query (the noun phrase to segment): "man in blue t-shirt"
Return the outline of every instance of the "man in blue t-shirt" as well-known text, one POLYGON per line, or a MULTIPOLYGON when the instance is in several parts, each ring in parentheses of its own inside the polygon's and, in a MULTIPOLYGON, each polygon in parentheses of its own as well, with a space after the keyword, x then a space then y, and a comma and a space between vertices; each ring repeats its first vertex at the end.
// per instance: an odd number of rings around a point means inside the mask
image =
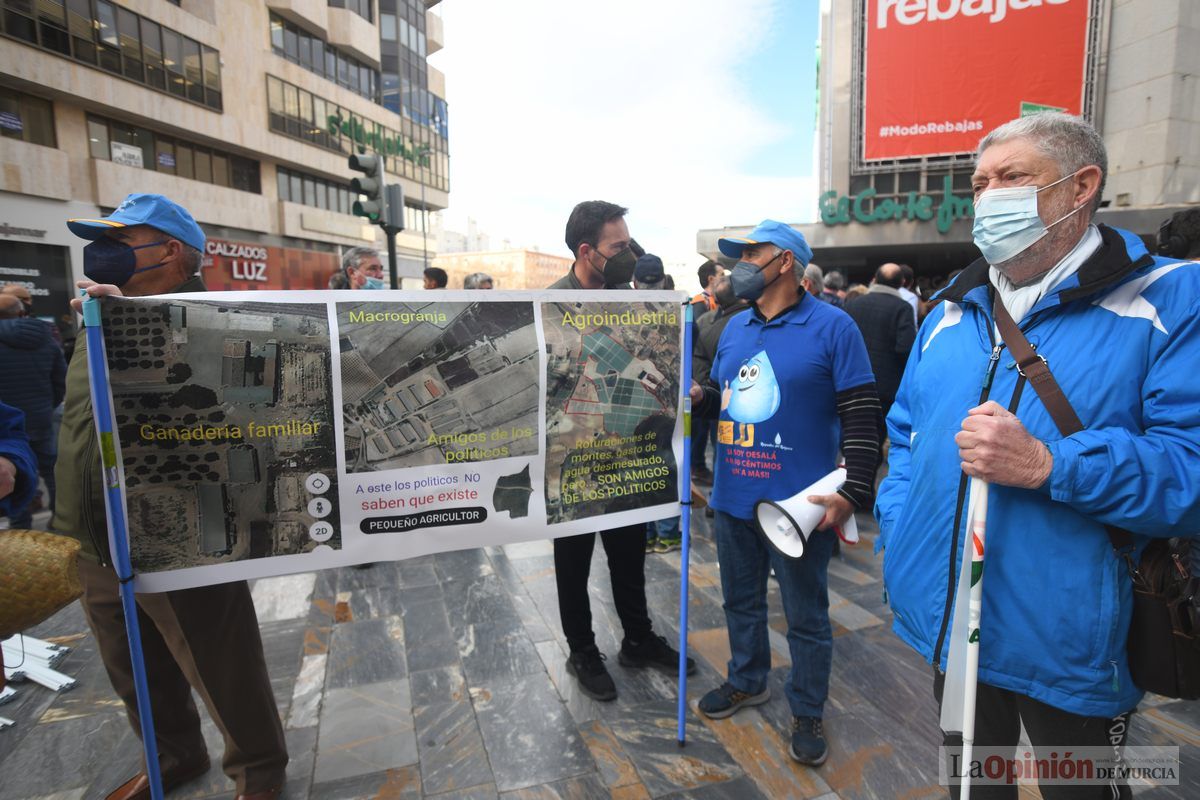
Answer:
POLYGON ((718 419, 718 442, 714 465, 715 482, 711 500, 731 654, 726 682, 700 699, 699 711, 712 718, 726 718, 741 708, 769 700, 770 647, 768 641, 766 587, 770 567, 778 578, 786 617, 792 668, 785 692, 793 715, 790 755, 802 764, 821 765, 829 752, 821 723, 828 688, 832 656, 832 632, 828 612, 827 569, 836 536, 832 528, 845 522, 856 510, 870 508, 877 464, 879 404, 867 352, 859 329, 846 313, 801 291, 797 281, 813 254, 803 236, 786 224, 766 219, 746 237, 725 237, 718 241, 723 254, 739 259, 731 278, 736 295, 753 303, 752 309, 731 321, 720 338, 708 381, 691 389, 697 415, 718 419), (827 509, 799 559, 785 556, 769 544, 753 519, 756 501, 788 499, 835 468, 840 447, 849 477, 837 493, 807 498, 827 509))

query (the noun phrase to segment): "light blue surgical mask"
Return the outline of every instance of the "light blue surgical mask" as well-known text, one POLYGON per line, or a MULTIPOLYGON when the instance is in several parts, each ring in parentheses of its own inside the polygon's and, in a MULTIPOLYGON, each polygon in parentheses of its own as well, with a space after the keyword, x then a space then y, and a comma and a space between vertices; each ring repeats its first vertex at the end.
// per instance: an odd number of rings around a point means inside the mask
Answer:
POLYGON ((371 276, 367 276, 365 282, 361 288, 365 290, 381 290, 387 288, 386 284, 383 279, 371 276))
POLYGON ((1049 229, 1081 210, 1085 206, 1080 206, 1049 225, 1044 225, 1038 213, 1037 194, 1073 177, 1077 173, 1072 173, 1044 187, 1037 187, 1033 185, 993 189, 982 192, 974 202, 973 240, 990 266, 1001 264, 1019 255, 1048 234, 1049 229))

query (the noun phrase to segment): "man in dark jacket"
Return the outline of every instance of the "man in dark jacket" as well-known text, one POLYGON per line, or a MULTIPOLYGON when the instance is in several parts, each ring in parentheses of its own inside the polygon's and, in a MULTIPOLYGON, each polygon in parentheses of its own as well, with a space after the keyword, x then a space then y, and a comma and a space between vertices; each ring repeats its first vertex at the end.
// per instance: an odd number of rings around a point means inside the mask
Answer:
MULTIPOLYGON (((192 692, 195 688, 224 738, 223 770, 236 783, 239 800, 273 800, 282 788, 288 756, 248 584, 244 580, 192 589, 137 595, 140 630, 165 792, 208 771, 209 760, 192 692)), ((78 539, 82 545, 78 567, 83 588, 82 604, 113 687, 124 703, 133 730, 140 735, 137 703, 118 581, 109 552, 103 485, 89 390, 85 337, 81 335, 67 375, 66 404, 60 437, 57 476, 60 489, 52 529, 78 539)), ((131 194, 113 214, 102 220, 70 220, 71 232, 93 242, 84 248, 84 273, 91 279, 77 284, 91 296, 117 295, 138 296, 205 290, 199 272, 206 236, 186 210, 161 195, 131 194)), ((142 771, 108 795, 108 800, 150 798, 147 775, 142 771)))
POLYGON ((707 381, 720 337, 725 328, 733 316, 749 308, 750 303, 735 296, 729 274, 720 275, 713 285, 713 294, 718 306, 716 310, 696 322, 696 336, 693 345, 693 380, 702 385, 707 381))
MULTIPOLYGON (((716 309, 700 318, 695 324, 692 365, 693 379, 702 385, 708 378, 721 334, 733 316, 749 308, 749 303, 737 297, 734 293, 729 275, 723 272, 711 285, 712 296, 717 305, 716 309)), ((693 419, 692 475, 694 483, 712 485, 714 474, 704 462, 703 449, 704 443, 711 443, 715 459, 717 426, 713 420, 698 417, 693 419), (697 432, 703 432, 701 444, 697 446, 697 432), (699 464, 696 457, 698 449, 701 454, 699 464)), ((711 506, 705 506, 704 513, 706 517, 713 517, 715 513, 711 506)))
POLYGON ((865 341, 882 409, 881 428, 895 398, 916 333, 912 308, 899 292, 903 279, 902 270, 898 265, 888 263, 878 268, 869 292, 844 308, 859 327, 865 341))
MULTIPOLYGON (((652 667, 673 675, 678 666, 679 654, 663 637, 655 634, 648 614, 645 587, 645 525, 634 524, 599 532, 609 565, 614 605, 625 635, 618 658, 622 666, 639 668, 652 667)), ((596 533, 554 538, 554 558, 560 617, 570 653, 566 668, 578 680, 581 691, 596 700, 611 701, 617 697, 616 687, 604 664, 606 656, 597 649, 592 621, 588 583, 596 533)), ((585 201, 574 208, 566 225, 566 244, 576 258, 569 272, 548 289, 628 289, 638 258, 624 216, 628 209, 602 201, 585 201)), ((688 658, 688 673, 695 671, 694 661, 688 658)))
MULTIPOLYGON (((46 482, 51 511, 55 500, 54 467, 57 448, 52 434, 54 409, 61 403, 64 395, 66 366, 61 349, 53 340, 50 325, 40 320, 27 317, 25 307, 17 296, 0 293, 0 375, 9 376, 0 386, 0 400, 23 411, 25 416, 25 432, 37 459, 38 472, 46 482)), ((32 502, 10 509, 9 520, 13 528, 29 528, 32 524, 32 502)))

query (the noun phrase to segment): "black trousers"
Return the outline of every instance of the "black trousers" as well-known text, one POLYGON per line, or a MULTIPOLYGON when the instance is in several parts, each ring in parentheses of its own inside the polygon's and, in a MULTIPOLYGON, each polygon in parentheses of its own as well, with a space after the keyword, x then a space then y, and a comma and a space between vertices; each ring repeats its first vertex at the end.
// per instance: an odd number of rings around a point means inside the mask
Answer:
MULTIPOLYGON (((978 683, 974 748, 1004 749, 1009 753, 1016 751, 1023 723, 1038 759, 1075 748, 1104 748, 1110 751, 1123 748, 1133 712, 1129 711, 1110 719, 1075 715, 1018 693, 978 683)), ((1044 800, 1127 800, 1133 796, 1128 785, 1122 782, 1105 785, 1038 785, 1044 800)), ((971 797, 978 800, 1018 800, 1018 786, 985 785, 972 782, 971 797)), ((935 671, 934 690, 940 713, 944 675, 935 671)), ((947 747, 963 747, 961 734, 944 734, 943 744, 947 747)), ((950 797, 959 800, 959 787, 950 786, 950 797)))
MULTIPOLYGON (((635 641, 643 641, 651 635, 652 628, 647 609, 644 569, 645 555, 645 524, 638 524, 599 532, 607 558, 615 607, 626 638, 635 641)), ((588 533, 554 539, 554 558, 561 624, 571 653, 595 645, 588 587, 590 569, 596 534, 588 533)))

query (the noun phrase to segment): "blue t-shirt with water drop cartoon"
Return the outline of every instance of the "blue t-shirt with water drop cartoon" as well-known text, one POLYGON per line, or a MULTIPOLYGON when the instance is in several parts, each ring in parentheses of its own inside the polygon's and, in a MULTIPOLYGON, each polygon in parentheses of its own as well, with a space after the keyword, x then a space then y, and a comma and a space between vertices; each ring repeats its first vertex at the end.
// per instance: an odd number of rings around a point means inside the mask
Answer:
POLYGON ((875 381, 859 328, 845 312, 805 293, 798 304, 767 323, 754 308, 732 319, 721 336, 710 373, 722 396, 714 465, 715 481, 710 506, 741 519, 751 519, 756 501, 787 499, 836 467, 841 427, 836 409, 836 394, 875 381))

